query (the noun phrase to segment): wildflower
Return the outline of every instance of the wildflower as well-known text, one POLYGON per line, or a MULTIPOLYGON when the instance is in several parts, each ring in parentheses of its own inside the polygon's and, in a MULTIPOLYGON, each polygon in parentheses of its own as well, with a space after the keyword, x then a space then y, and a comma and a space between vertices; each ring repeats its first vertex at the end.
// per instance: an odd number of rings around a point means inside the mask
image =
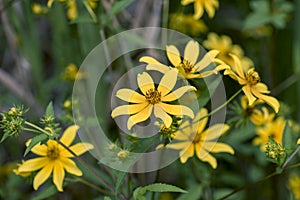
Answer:
POLYGON ((170 69, 162 78, 157 88, 155 88, 154 81, 148 73, 144 72, 142 74, 138 74, 137 80, 139 88, 142 94, 130 89, 125 88, 117 90, 116 96, 121 99, 128 102, 133 104, 119 106, 114 109, 111 114, 112 118, 122 115, 131 115, 127 122, 127 126, 130 131, 133 125, 146 120, 149 118, 153 110, 155 117, 156 117, 161 119, 168 128, 172 123, 172 117, 168 114, 182 116, 183 114, 193 119, 194 115, 192 110, 186 106, 182 105, 173 105, 165 103, 173 101, 178 100, 182 95, 191 90, 197 90, 192 86, 184 86, 172 91, 175 85, 177 80, 178 70, 170 69))
POLYGON ((72 63, 68 65, 65 70, 62 74, 62 78, 66 80, 75 81, 77 79, 82 79, 84 77, 84 73, 80 72, 79 72, 78 68, 74 63, 73 65, 72 63))
MULTIPOLYGON (((218 71, 230 68, 223 62, 215 57, 220 53, 216 50, 212 50, 205 54, 203 58, 198 62, 197 61, 199 56, 200 50, 199 44, 195 41, 191 40, 187 44, 184 51, 184 56, 182 60, 178 49, 173 45, 167 46, 166 49, 168 58, 173 66, 178 69, 180 73, 184 78, 188 79, 199 78, 203 78, 209 76, 213 74, 217 74, 218 71), (216 68, 212 70, 208 70, 204 71, 206 69, 210 67, 210 66, 214 61, 217 65, 216 68)), ((155 59, 149 56, 144 56, 138 61, 148 63, 146 70, 154 70, 159 71, 162 73, 166 73, 170 67, 166 66, 155 59)))
POLYGON ((76 2, 75 0, 69 0, 68 3, 68 8, 67 15, 70 20, 73 20, 77 18, 78 14, 76 2))
MULTIPOLYGON (((50 176, 53 172, 53 181, 58 191, 63 191, 62 185, 65 175, 65 171, 72 174, 77 176, 81 176, 82 174, 81 170, 76 166, 75 162, 70 159, 75 156, 64 147, 55 140, 48 140, 46 144, 42 144, 40 143, 34 146, 31 150, 34 154, 41 156, 41 157, 28 160, 21 164, 18 169, 17 169, 19 173, 27 173, 36 171, 40 170, 36 175, 33 181, 33 186, 36 191, 50 176)), ((92 144, 86 143, 78 143, 74 145, 70 146, 74 139, 77 131, 79 127, 74 125, 67 128, 60 139, 60 142, 67 147, 78 156, 93 148, 92 144)))
POLYGON ((42 14, 46 14, 48 11, 47 7, 45 7, 37 3, 33 3, 32 6, 32 11, 33 13, 38 15, 42 14))
POLYGON ((264 102, 259 99, 258 99, 251 105, 248 104, 248 100, 246 96, 243 96, 241 99, 241 105, 244 111, 244 115, 248 117, 252 123, 256 125, 256 126, 260 126, 264 124, 272 121, 275 116, 275 114, 273 113, 269 113, 268 109, 266 107, 262 107, 261 110, 254 107, 257 105, 262 103, 264 102))
POLYGON ((297 141, 297 144, 300 144, 300 137, 297 141))
POLYGON ((179 13, 174 13, 176 14, 171 14, 169 20, 169 28, 186 34, 192 36, 198 36, 202 33, 208 32, 207 31, 208 29, 204 22, 201 20, 196 20, 192 15, 179 13))
POLYGON ((275 121, 270 122, 265 125, 265 126, 257 128, 257 134, 258 136, 253 140, 253 144, 262 146, 261 147, 261 151, 265 151, 266 146, 269 137, 273 138, 278 144, 282 145, 282 138, 286 122, 282 117, 278 117, 275 121))
POLYGON ((279 111, 280 104, 276 98, 267 95, 265 95, 270 93, 270 92, 265 84, 260 82, 261 80, 258 73, 253 69, 255 68, 251 68, 247 71, 244 71, 239 58, 236 56, 231 54, 231 55, 234 60, 234 64, 231 69, 226 69, 224 72, 225 75, 228 75, 235 80, 238 81, 239 84, 243 86, 242 89, 248 99, 248 104, 251 105, 253 104, 255 100, 260 99, 262 100, 273 108, 276 113, 279 111))
POLYGON ((207 38, 208 39, 203 42, 203 46, 208 49, 210 50, 214 49, 219 51, 219 53, 217 57, 223 61, 227 64, 231 66, 234 65, 234 61, 230 54, 233 54, 239 57, 241 61, 243 67, 246 71, 249 67, 253 66, 253 62, 248 57, 244 56, 244 53, 242 49, 239 45, 233 44, 231 38, 225 35, 218 36, 216 33, 209 33, 207 38))
POLYGON ((288 183, 287 185, 289 189, 293 194, 296 200, 300 200, 300 189, 299 191, 300 185, 300 176, 298 175, 291 175, 289 178, 288 183))
POLYGON ((229 128, 229 126, 225 124, 216 124, 209 128, 204 130, 208 120, 207 116, 207 110, 203 108, 196 116, 192 123, 192 127, 187 120, 180 126, 178 131, 176 132, 172 143, 166 145, 166 148, 180 150, 180 161, 185 164, 189 157, 193 157, 195 152, 197 156, 200 160, 204 162, 208 162, 214 169, 217 167, 217 160, 209 153, 216 153, 223 152, 227 153, 234 154, 234 150, 228 145, 224 143, 218 143, 217 139, 226 132, 229 128))
POLYGON ((204 10, 205 9, 208 14, 209 17, 212 18, 214 17, 215 13, 215 8, 216 10, 219 6, 219 4, 218 0, 182 0, 181 3, 181 4, 185 6, 186 5, 191 3, 194 2, 194 18, 197 19, 201 18, 203 14, 204 10))

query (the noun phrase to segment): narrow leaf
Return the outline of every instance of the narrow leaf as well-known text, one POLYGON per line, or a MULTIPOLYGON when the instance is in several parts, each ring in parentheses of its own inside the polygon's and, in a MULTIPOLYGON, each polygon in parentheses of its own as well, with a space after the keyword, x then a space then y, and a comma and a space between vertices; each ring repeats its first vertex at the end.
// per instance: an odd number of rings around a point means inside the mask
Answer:
POLYGON ((57 193, 57 190, 55 186, 53 185, 51 185, 51 186, 44 190, 42 190, 33 198, 31 199, 34 200, 38 200, 47 199, 51 196, 52 196, 57 193))
POLYGON ((48 105, 45 112, 45 117, 54 117, 54 112, 52 100, 48 105))

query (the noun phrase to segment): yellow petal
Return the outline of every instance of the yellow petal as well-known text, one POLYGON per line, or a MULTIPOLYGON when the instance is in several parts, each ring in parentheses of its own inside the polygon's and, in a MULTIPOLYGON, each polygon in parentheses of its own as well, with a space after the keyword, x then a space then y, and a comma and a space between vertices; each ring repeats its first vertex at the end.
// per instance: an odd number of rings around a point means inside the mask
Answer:
POLYGON ((196 128, 197 133, 202 133, 207 123, 208 119, 209 118, 204 116, 206 116, 208 112, 206 108, 201 108, 201 109, 197 114, 193 120, 193 125, 195 126, 194 131, 196 128), (204 117, 206 118, 203 118, 204 117))
POLYGON ((150 116, 152 112, 153 106, 154 105, 150 104, 147 106, 142 110, 134 115, 130 116, 127 123, 127 127, 129 130, 133 127, 132 126, 140 122, 142 122, 148 119, 150 116))
POLYGON ((86 152, 87 151, 88 151, 94 148, 92 144, 88 143, 78 143, 70 147, 70 151, 71 150, 78 156, 79 156, 86 152))
POLYGON ((154 107, 154 115, 158 118, 159 118, 163 121, 165 126, 168 127, 170 127, 172 123, 172 119, 162 108, 159 104, 155 104, 154 107))
POLYGON ((183 128, 183 130, 177 131, 174 133, 174 137, 173 138, 174 140, 183 141, 191 141, 193 140, 189 138, 194 138, 192 137, 196 134, 192 132, 193 130, 192 131, 191 126, 186 126, 188 127, 183 128))
POLYGON ((217 139, 229 129, 229 125, 225 124, 216 124, 214 125, 203 132, 203 136, 205 141, 208 141, 217 139))
POLYGON ((189 41, 185 48, 184 53, 184 59, 190 62, 191 65, 195 65, 196 62, 199 56, 199 46, 198 42, 192 40, 190 41, 189 41))
POLYGON ((254 89, 260 92, 261 93, 265 93, 269 94, 270 92, 268 89, 267 85, 266 85, 263 83, 260 83, 256 84, 254 87, 253 85, 253 89, 254 89))
POLYGON ((214 4, 214 1, 210 1, 206 3, 205 3, 204 7, 205 5, 205 10, 207 11, 209 18, 213 18, 215 13, 215 8, 213 2, 214 4))
POLYGON ((151 89, 153 90, 155 89, 153 80, 150 75, 146 72, 141 73, 143 74, 138 74, 138 75, 137 79, 139 88, 144 95, 146 95, 146 92, 151 89))
POLYGON ((198 158, 204 162, 208 162, 212 167, 214 169, 216 169, 217 165, 217 162, 215 158, 207 152, 203 151, 196 151, 197 155, 198 158), (197 153, 198 152, 200 153, 197 153))
POLYGON ((139 112, 144 109, 148 104, 149 106, 149 103, 145 102, 144 103, 136 104, 132 104, 119 106, 114 109, 111 114, 111 117, 114 118, 121 115, 128 115, 135 114, 139 112))
POLYGON ((49 160, 47 157, 42 157, 40 158, 35 158, 28 160, 21 164, 19 168, 17 169, 21 172, 30 172, 35 171, 39 169, 44 167, 44 166, 48 164, 49 160))
POLYGON ((166 101, 168 102, 173 101, 178 99, 187 92, 190 91, 196 91, 197 89, 195 87, 191 86, 185 86, 181 87, 161 98, 161 101, 166 101))
POLYGON ((75 125, 71 125, 73 126, 69 126, 64 132, 61 138, 60 139, 61 142, 67 146, 68 146, 72 143, 75 138, 77 132, 79 128, 79 126, 75 125))
POLYGON ((169 93, 174 87, 176 83, 177 80, 178 70, 174 69, 171 69, 166 73, 165 74, 160 81, 160 82, 157 89, 160 93, 161 91, 161 96, 163 97, 169 93))
POLYGON ((36 175, 33 182, 33 186, 36 191, 39 187, 41 185, 47 180, 52 172, 54 166, 54 162, 52 161, 50 162, 48 162, 47 165, 43 166, 45 167, 39 171, 36 175))
POLYGON ((240 78, 245 79, 245 75, 243 69, 243 67, 242 67, 240 59, 235 55, 234 54, 230 54, 230 55, 233 59, 234 61, 234 65, 232 67, 240 78))
POLYGON ((146 67, 146 70, 153 70, 158 71, 162 73, 166 73, 171 68, 161 63, 152 57, 148 56, 144 56, 139 59, 139 62, 144 62, 148 64, 146 67))
POLYGON ((38 144, 34 146, 31 150, 31 152, 32 152, 37 155, 42 156, 46 156, 47 154, 47 146, 44 144, 42 144, 38 143, 38 144))
POLYGON ((194 146, 192 143, 188 148, 188 149, 180 151, 180 159, 181 163, 187 163, 185 162, 189 159, 187 158, 193 157, 194 153, 194 146))
POLYGON ((218 55, 219 51, 217 50, 212 50, 208 52, 204 55, 204 56, 195 66, 196 71, 198 71, 198 72, 202 70, 208 66, 212 63, 214 58, 218 55))
POLYGON ((170 61, 174 67, 179 66, 182 60, 181 59, 180 54, 178 50, 174 45, 169 45, 171 46, 166 46, 167 56, 170 61))
POLYGON ((49 9, 52 5, 54 1, 55 0, 48 0, 47 5, 47 6, 49 9))
POLYGON ((257 98, 253 95, 251 91, 251 87, 248 85, 246 85, 242 87, 243 92, 244 92, 248 99, 248 105, 250 106, 254 103, 257 98))
POLYGON ((279 101, 275 98, 271 96, 265 95, 262 94, 256 91, 253 91, 254 95, 258 98, 262 100, 273 108, 276 113, 278 113, 280 106, 280 105, 279 101))
POLYGON ((140 103, 145 102, 145 97, 142 95, 133 90, 124 88, 125 89, 119 89, 116 94, 116 95, 118 98, 127 102, 134 103, 140 103))
POLYGON ((70 159, 66 158, 62 158, 64 157, 60 158, 60 162, 61 162, 64 168, 68 173, 78 176, 82 176, 82 173, 80 169, 76 166, 75 162, 70 159))
POLYGON ((203 5, 202 1, 198 1, 200 0, 196 1, 195 0, 194 7, 194 12, 195 12, 193 17, 195 18, 193 19, 198 19, 202 17, 204 11, 203 6, 203 5))
POLYGON ((226 144, 222 143, 215 143, 215 144, 211 150, 209 151, 215 153, 223 152, 227 153, 234 154, 234 151, 232 147, 226 144))
POLYGON ((56 160, 54 165, 53 174, 53 182, 55 185, 58 191, 62 192, 63 190, 62 186, 65 175, 65 172, 63 167, 59 160, 56 160))
POLYGON ((186 106, 182 105, 173 105, 164 103, 160 103, 156 105, 158 105, 161 106, 164 111, 172 115, 176 115, 180 116, 185 115, 191 118, 194 118, 194 114, 192 110, 186 106))
POLYGON ((297 144, 300 144, 300 137, 297 141, 297 144))
POLYGON ((189 141, 187 142, 176 142, 178 143, 173 142, 166 145, 167 148, 171 149, 180 150, 185 149, 189 147, 190 147, 190 144, 192 147, 192 143, 189 141))
POLYGON ((186 5, 191 3, 195 1, 196 0, 182 0, 181 3, 181 4, 185 6, 186 5))

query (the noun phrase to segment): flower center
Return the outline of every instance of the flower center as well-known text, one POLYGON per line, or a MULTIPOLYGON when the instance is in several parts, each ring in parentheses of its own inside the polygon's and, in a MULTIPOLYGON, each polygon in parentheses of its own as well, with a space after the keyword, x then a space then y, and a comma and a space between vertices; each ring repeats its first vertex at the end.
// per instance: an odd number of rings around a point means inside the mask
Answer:
POLYGON ((193 142, 194 144, 199 143, 199 142, 201 139, 201 135, 200 134, 196 134, 195 138, 194 136, 193 142))
POLYGON ((246 74, 246 79, 248 83, 248 84, 253 85, 255 85, 260 82, 261 79, 260 78, 258 73, 254 71, 248 71, 247 76, 246 74))
POLYGON ((151 104, 156 104, 160 102, 161 100, 161 92, 158 91, 154 89, 149 89, 146 93, 145 97, 147 102, 151 104))
POLYGON ((58 158, 60 153, 59 150, 58 146, 54 145, 50 147, 48 145, 47 156, 47 157, 53 160, 57 159, 58 158))
POLYGON ((182 68, 183 66, 184 71, 187 73, 191 72, 191 71, 193 68, 194 67, 188 60, 184 59, 183 60, 181 64, 180 64, 182 68))

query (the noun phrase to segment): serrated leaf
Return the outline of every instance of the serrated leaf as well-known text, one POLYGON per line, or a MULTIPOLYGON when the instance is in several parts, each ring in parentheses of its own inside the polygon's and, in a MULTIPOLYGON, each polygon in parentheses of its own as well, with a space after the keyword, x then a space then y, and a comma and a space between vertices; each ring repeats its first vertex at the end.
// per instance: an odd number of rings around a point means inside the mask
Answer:
POLYGON ((147 193, 145 192, 173 192, 186 193, 188 192, 176 186, 171 185, 162 183, 155 183, 143 187, 139 187, 135 189, 134 194, 134 200, 145 200, 147 199, 143 196, 147 193))
POLYGON ((45 117, 54 117, 54 112, 52 100, 48 105, 45 112, 45 117))
POLYGON ((41 142, 47 139, 48 137, 48 136, 44 134, 42 134, 35 136, 30 142, 30 143, 26 149, 24 155, 24 157, 28 154, 33 147, 40 142, 41 142))
POLYGON ((34 200, 40 200, 47 199, 51 196, 52 196, 58 192, 55 186, 53 185, 52 185, 46 189, 40 191, 36 196, 31 199, 34 200))
POLYGON ((119 1, 115 3, 112 7, 109 12, 109 15, 110 17, 117 14, 121 11, 125 9, 128 5, 132 3, 135 0, 121 0, 123 1, 119 1))

